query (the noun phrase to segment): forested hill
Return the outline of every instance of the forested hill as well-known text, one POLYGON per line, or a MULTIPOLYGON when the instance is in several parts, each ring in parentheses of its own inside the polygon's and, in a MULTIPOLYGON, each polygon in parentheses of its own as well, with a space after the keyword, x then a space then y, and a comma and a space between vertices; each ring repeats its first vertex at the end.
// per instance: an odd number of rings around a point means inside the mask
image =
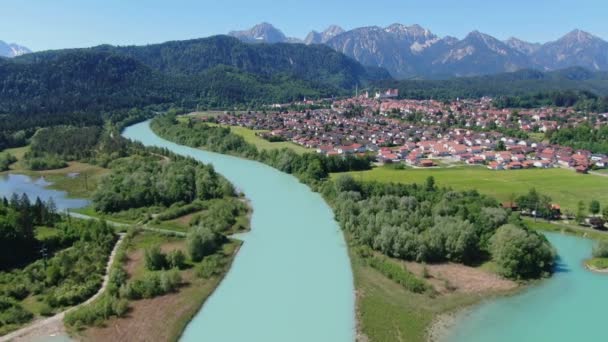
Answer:
POLYGON ((116 47, 104 45, 92 48, 49 51, 30 54, 8 61, 0 61, 0 113, 27 113, 48 112, 91 111, 176 101, 188 101, 193 103, 219 107, 229 107, 240 104, 280 102, 310 97, 341 95, 351 91, 356 87, 388 76, 387 71, 363 67, 357 62, 325 46, 246 44, 225 35, 208 38, 144 46, 116 47))
POLYGON ((591 92, 599 96, 608 96, 608 72, 592 72, 582 68, 570 68, 551 72, 545 72, 525 69, 510 73, 473 77, 454 78, 446 80, 404 80, 400 81, 390 80, 376 82, 374 86, 381 88, 399 88, 400 96, 406 98, 429 99, 479 98, 485 96, 493 97, 506 96, 517 96, 558 91, 574 90, 591 92))
POLYGON ((311 47, 301 44, 246 44, 233 37, 225 36, 215 36, 210 38, 182 41, 176 41, 153 45, 143 46, 115 47, 106 45, 92 48, 96 51, 105 51, 132 57, 154 69, 169 74, 195 75, 218 66, 230 66, 248 73, 268 77, 282 74, 317 83, 341 88, 352 89, 358 84, 360 85, 368 80, 390 79, 388 72, 379 68, 366 68, 354 60, 326 46, 315 46, 311 47))
POLYGON ((164 92, 163 77, 144 65, 130 58, 111 54, 82 50, 59 54, 57 58, 43 59, 30 63, 4 61, 0 63, 0 113, 12 114, 19 113, 36 114, 96 110, 144 105, 169 99, 171 94, 164 92))

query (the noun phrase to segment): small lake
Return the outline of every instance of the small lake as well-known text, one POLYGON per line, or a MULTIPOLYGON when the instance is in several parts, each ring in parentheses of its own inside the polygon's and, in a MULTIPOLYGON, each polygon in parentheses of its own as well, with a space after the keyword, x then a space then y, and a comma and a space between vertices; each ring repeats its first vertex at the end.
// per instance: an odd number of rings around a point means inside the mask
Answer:
POLYGON ((35 201, 37 197, 46 202, 51 197, 55 203, 58 211, 63 211, 69 209, 83 208, 89 204, 88 200, 82 199, 68 198, 66 192, 47 188, 52 185, 42 177, 31 177, 19 174, 6 174, 0 176, 0 197, 5 197, 10 198, 14 192, 20 196, 24 193, 28 196, 31 202, 35 201))
POLYGON ((557 250, 560 258, 556 271, 553 277, 527 289, 522 293, 509 297, 488 301, 459 316, 445 341, 456 342, 549 341, 553 342, 568 341, 608 341, 606 326, 608 303, 608 275, 592 273, 584 268, 583 260, 590 257, 593 242, 591 240, 548 232, 547 237, 557 250))
POLYGON ((149 127, 149 121, 128 127, 122 135, 148 146, 164 147, 178 154, 192 157, 200 161, 213 164, 214 168, 242 191, 251 202, 253 209, 251 232, 243 235, 244 243, 226 277, 187 327, 181 341, 262 341, 267 342, 328 341, 332 342, 355 341, 355 300, 353 278, 344 237, 333 217, 333 212, 319 194, 313 192, 294 177, 257 162, 204 151, 175 144, 156 136, 149 127))

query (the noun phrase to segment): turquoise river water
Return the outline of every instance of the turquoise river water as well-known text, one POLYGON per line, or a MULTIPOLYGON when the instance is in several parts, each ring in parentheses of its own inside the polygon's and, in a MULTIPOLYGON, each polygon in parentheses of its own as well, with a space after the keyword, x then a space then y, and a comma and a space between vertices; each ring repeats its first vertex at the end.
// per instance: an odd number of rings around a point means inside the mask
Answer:
POLYGON ((187 327, 181 341, 262 341, 267 342, 326 341, 330 342, 353 341, 355 336, 355 301, 353 279, 345 241, 329 207, 319 194, 313 192, 295 178, 260 163, 178 145, 159 138, 149 129, 149 121, 128 127, 122 135, 148 146, 165 147, 178 154, 189 156, 206 163, 210 163, 250 199, 254 211, 252 217, 252 231, 242 236, 244 243, 226 277, 187 327))
POLYGON ((556 272, 552 278, 532 287, 517 295, 488 301, 461 315, 456 321, 454 327, 445 340, 451 342, 475 342, 548 341, 552 342, 571 341, 608 341, 608 334, 605 327, 608 304, 608 275, 592 273, 584 268, 583 261, 591 256, 592 240, 552 233, 546 236, 556 248, 560 257, 556 272))
MULTIPOLYGON (((180 155, 187 155, 206 163, 210 163, 250 199, 253 207, 252 231, 244 236, 245 242, 227 276, 186 329, 181 341, 353 341, 355 336, 354 290, 351 269, 344 240, 330 209, 321 197, 292 177, 260 163, 181 146, 159 138, 150 130, 148 121, 128 127, 124 133, 126 137, 150 145, 165 147, 180 155)), ((451 342, 549 341, 608 341, 604 325, 608 304, 608 276, 591 273, 583 268, 582 261, 590 256, 592 244, 590 240, 555 234, 546 234, 561 256, 554 276, 516 295, 487 301, 458 316, 456 323, 444 340, 451 342)))

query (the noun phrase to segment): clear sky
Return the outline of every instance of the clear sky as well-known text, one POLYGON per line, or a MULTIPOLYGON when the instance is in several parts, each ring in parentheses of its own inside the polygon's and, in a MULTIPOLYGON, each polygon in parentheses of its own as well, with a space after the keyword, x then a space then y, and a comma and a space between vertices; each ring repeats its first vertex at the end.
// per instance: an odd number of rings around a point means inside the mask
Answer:
POLYGON ((0 0, 0 40, 19 43, 35 50, 92 46, 104 43, 124 45, 129 44, 142 44, 202 37, 250 27, 262 21, 270 22, 289 36, 303 38, 311 29, 320 30, 331 24, 337 24, 347 29, 363 26, 377 25, 384 26, 396 22, 407 24, 419 24, 441 36, 450 35, 462 38, 469 32, 476 29, 502 39, 512 36, 535 42, 553 41, 576 27, 608 40, 608 0, 377 0, 170 0, 0 0))

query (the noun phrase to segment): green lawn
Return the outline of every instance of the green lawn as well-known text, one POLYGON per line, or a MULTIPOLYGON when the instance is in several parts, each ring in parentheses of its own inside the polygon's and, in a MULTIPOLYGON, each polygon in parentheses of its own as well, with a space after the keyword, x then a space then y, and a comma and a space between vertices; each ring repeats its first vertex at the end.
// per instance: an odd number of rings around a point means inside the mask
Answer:
POLYGON ((410 183, 423 183, 428 176, 433 176, 438 186, 452 187, 457 190, 463 190, 476 189, 482 193, 496 197, 499 201, 508 201, 513 194, 517 196, 526 192, 533 187, 552 198, 553 202, 561 205, 565 209, 576 212, 578 201, 583 200, 587 205, 591 199, 597 199, 603 205, 608 205, 608 177, 578 174, 571 170, 561 169, 538 169, 503 171, 494 171, 479 167, 457 167, 446 169, 409 169, 399 170, 388 167, 379 167, 369 171, 351 173, 357 180, 410 183))

